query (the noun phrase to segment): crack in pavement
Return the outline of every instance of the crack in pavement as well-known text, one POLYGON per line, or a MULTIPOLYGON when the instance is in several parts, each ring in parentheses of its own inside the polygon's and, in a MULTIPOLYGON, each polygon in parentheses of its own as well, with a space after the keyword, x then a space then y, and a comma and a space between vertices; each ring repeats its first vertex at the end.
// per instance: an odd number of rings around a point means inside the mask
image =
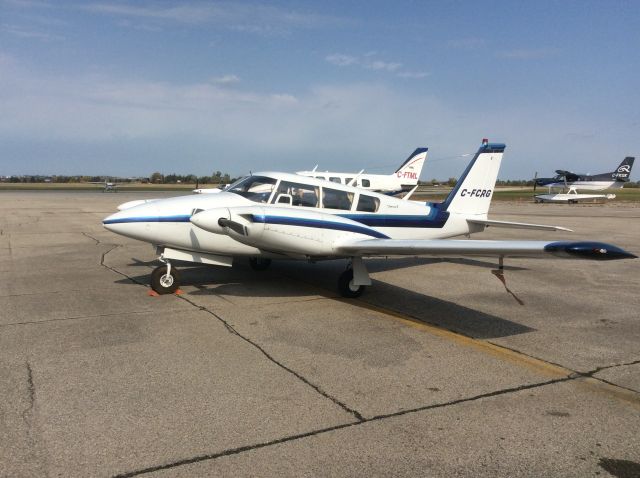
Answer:
MULTIPOLYGON (((223 324, 228 332, 237 336, 261 352, 268 360, 290 373, 320 394, 329 399, 354 416, 357 421, 288 436, 273 440, 183 459, 172 462, 113 475, 117 478, 126 478, 210 460, 302 439, 347 428, 409 414, 435 409, 453 406, 460 404, 565 382, 579 381, 586 383, 592 381, 609 386, 606 391, 620 394, 620 390, 634 392, 634 397, 622 397, 634 403, 638 401, 634 391, 592 376, 597 372, 609 368, 640 363, 640 360, 626 364, 616 364, 598 368, 587 373, 578 372, 562 366, 492 342, 479 340, 459 332, 430 324, 419 318, 357 300, 349 300, 349 304, 376 310, 390 316, 427 327, 474 343, 476 347, 498 351, 503 354, 510 355, 522 364, 532 364, 540 368, 544 367, 555 374, 560 376, 546 381, 526 384, 441 403, 422 406, 367 418, 336 399, 298 373, 279 362, 257 343, 239 333, 232 325, 219 315, 183 296, 176 296, 198 309, 211 315, 223 324)), ((147 286, 112 267, 104 264, 105 256, 117 247, 116 246, 103 254, 101 264, 105 267, 137 284, 147 286)), ((330 295, 327 299, 343 302, 347 302, 341 298, 330 295)), ((325 289, 315 284, 310 284, 316 288, 325 289)))
POLYGON ((570 376, 541 382, 503 389, 465 398, 415 408, 376 416, 357 421, 288 436, 270 441, 229 449, 214 453, 196 456, 168 463, 114 475, 113 478, 129 478, 154 472, 210 460, 277 445, 344 429, 414 413, 453 406, 460 404, 532 389, 573 380, 570 376))
POLYGON ((230 333, 237 336, 258 350, 271 362, 294 376, 308 386, 324 397, 330 400, 341 408, 355 417, 359 421, 365 420, 357 410, 351 408, 344 403, 323 390, 320 386, 313 383, 302 375, 294 370, 288 367, 268 353, 262 346, 237 331, 230 323, 214 312, 205 307, 199 305, 184 296, 177 296, 181 299, 192 305, 200 310, 205 312, 211 315, 221 322, 230 333))
POLYGON ((31 364, 27 359, 26 363, 27 375, 28 406, 22 413, 23 420, 27 425, 29 431, 31 429, 30 416, 33 409, 35 405, 35 388, 33 380, 33 374, 31 364))
POLYGON ((102 244, 101 243, 101 241, 96 238, 85 232, 81 232, 81 234, 90 239, 94 241, 95 241, 96 245, 102 244))
MULTIPOLYGON (((349 407, 341 401, 324 391, 320 386, 313 383, 299 373, 280 362, 271 355, 261 346, 239 332, 227 321, 212 311, 202 306, 183 296, 174 296, 183 300, 199 310, 208 313, 222 323, 228 332, 236 336, 246 342, 259 351, 271 362, 289 373, 324 397, 330 400, 344 410, 352 415, 360 422, 364 419, 358 411, 349 407)), ((125 277, 135 283, 148 287, 148 286, 109 266, 104 263, 106 255, 117 247, 117 246, 102 254, 101 265, 116 273, 125 277)))

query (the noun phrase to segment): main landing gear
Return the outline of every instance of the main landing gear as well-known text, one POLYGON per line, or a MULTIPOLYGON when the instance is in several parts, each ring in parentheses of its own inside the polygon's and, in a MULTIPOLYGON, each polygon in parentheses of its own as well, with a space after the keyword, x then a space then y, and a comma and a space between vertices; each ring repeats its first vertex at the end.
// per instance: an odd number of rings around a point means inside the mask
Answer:
POLYGON ((249 264, 251 268, 255 271, 263 271, 269 268, 271 264, 271 259, 258 257, 251 257, 249 260, 249 264))
POLYGON ((172 267, 170 262, 167 261, 166 263, 154 269, 151 275, 151 286, 154 291, 161 295, 174 293, 179 289, 180 276, 178 270, 174 267, 172 267))
POLYGON ((364 291, 366 286, 371 285, 371 281, 369 277, 368 272, 362 258, 358 257, 353 257, 348 265, 346 270, 341 274, 338 280, 338 291, 342 297, 349 298, 358 298, 364 291))

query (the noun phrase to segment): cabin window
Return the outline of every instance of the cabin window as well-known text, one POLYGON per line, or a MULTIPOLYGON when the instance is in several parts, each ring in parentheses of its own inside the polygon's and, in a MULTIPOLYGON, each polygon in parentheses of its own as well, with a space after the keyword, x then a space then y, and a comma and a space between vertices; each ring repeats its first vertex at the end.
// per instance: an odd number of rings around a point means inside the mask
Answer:
POLYGON ((348 185, 350 184, 353 179, 354 178, 345 178, 345 184, 348 185))
POLYGON ((240 195, 252 201, 264 203, 268 202, 270 196, 276 184, 276 179, 268 177, 256 176, 249 176, 233 184, 227 191, 240 195))
POLYGON ((331 177, 328 179, 332 182, 336 182, 335 183, 341 184, 341 179, 338 177, 331 177))
POLYGON ((326 177, 322 176, 316 176, 316 178, 322 180, 326 180, 326 177))
POLYGON ((314 207, 318 207, 319 189, 318 187, 300 183, 285 181, 281 181, 275 196, 280 198, 282 194, 291 196, 291 203, 293 206, 314 207))
POLYGON ((328 188, 323 188, 323 207, 329 209, 350 210, 353 200, 354 194, 348 191, 344 191, 328 188))
POLYGON ((370 196, 364 195, 360 195, 357 206, 357 211, 366 212, 377 212, 380 202, 378 198, 370 196))
POLYGON ((368 179, 361 179, 362 187, 370 187, 370 180, 368 179))

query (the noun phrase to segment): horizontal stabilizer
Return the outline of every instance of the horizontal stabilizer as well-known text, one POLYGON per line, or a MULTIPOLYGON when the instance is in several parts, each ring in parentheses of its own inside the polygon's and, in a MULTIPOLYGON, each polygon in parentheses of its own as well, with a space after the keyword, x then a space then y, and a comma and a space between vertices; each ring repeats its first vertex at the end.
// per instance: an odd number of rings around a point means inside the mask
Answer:
POLYGON ((359 256, 412 255, 453 256, 533 257, 541 257, 550 255, 566 258, 579 258, 601 260, 611 260, 638 257, 613 245, 599 242, 551 241, 485 240, 456 240, 452 239, 418 240, 370 239, 341 244, 336 247, 337 251, 346 255, 359 256))
POLYGON ((538 230, 557 231, 562 231, 573 232, 571 229, 559 226, 549 225, 545 225, 526 223, 504 221, 490 220, 485 220, 467 219, 467 222, 480 225, 507 228, 530 229, 538 230))

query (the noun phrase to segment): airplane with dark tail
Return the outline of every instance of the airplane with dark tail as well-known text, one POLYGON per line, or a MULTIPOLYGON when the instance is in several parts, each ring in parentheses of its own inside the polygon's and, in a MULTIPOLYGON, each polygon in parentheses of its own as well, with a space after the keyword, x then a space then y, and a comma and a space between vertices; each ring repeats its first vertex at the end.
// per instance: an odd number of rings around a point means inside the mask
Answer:
POLYGON ((552 189, 556 188, 570 190, 568 189, 581 190, 601 190, 622 188, 624 184, 629 181, 631 171, 635 158, 633 157, 626 157, 614 171, 593 175, 575 173, 564 170, 556 170, 557 175, 551 178, 536 178, 534 182, 534 192, 536 186, 543 186, 552 189))

